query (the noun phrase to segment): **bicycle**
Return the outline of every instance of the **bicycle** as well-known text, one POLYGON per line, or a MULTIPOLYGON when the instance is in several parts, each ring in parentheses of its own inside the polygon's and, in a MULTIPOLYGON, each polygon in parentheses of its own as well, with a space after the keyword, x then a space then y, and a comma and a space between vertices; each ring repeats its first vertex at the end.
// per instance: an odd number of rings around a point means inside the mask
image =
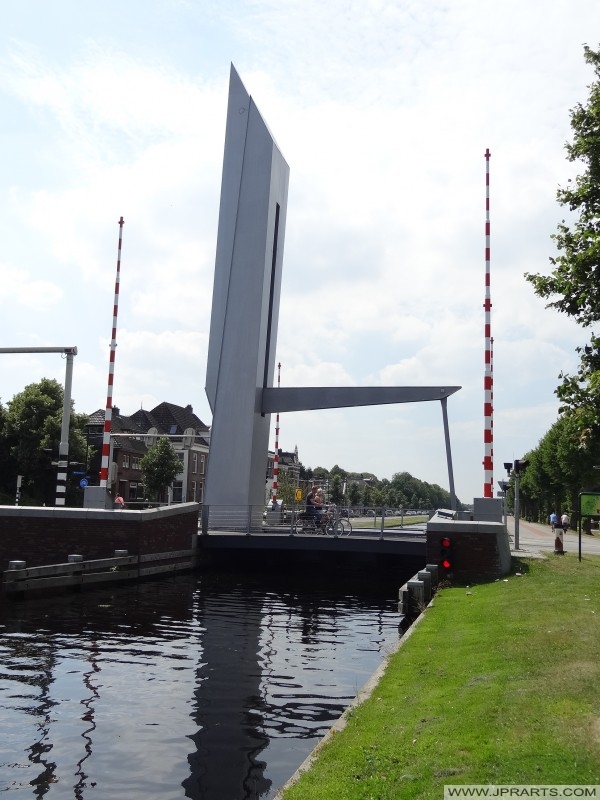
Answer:
POLYGON ((342 518, 336 518, 335 507, 326 510, 320 518, 316 515, 307 513, 301 513, 296 516, 293 528, 293 532, 297 534, 348 536, 352 533, 352 526, 348 519, 342 518))

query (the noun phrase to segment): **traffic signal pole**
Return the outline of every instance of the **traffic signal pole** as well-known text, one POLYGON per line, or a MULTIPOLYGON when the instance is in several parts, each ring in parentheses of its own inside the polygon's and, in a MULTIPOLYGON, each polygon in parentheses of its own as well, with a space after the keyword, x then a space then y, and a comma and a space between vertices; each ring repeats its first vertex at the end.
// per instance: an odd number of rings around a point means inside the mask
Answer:
POLYGON ((514 542, 515 550, 519 550, 519 530, 520 508, 519 485, 519 473, 518 469, 515 469, 515 477, 514 490, 515 494, 514 505, 514 527, 515 533, 514 542))
POLYGON ((514 487, 515 491, 514 511, 515 529, 515 549, 519 550, 519 531, 520 509, 520 474, 529 464, 529 460, 520 459, 516 459, 513 466, 515 481, 514 487))

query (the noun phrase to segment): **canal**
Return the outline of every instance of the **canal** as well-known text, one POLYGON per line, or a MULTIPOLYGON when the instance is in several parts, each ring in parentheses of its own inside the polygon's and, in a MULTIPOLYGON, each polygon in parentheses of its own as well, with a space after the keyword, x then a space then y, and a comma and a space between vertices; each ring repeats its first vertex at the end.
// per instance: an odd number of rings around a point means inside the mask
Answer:
POLYGON ((272 798, 324 734, 399 639, 398 588, 409 576, 393 571, 368 583, 350 572, 333 583, 330 574, 252 573, 219 570, 56 597, 5 603, 0 612, 0 791, 14 792, 19 797, 121 800, 256 800, 272 798))

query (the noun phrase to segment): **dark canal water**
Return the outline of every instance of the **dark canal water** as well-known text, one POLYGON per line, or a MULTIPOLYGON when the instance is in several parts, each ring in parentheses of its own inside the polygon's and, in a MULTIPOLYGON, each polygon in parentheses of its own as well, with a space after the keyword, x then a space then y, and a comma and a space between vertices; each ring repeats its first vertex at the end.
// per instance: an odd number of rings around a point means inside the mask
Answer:
POLYGON ((173 800, 184 798, 203 800, 250 800, 272 797, 305 758, 399 638, 396 590, 406 578, 398 575, 356 592, 356 579, 333 585, 318 576, 244 576, 240 573, 211 572, 52 598, 6 604, 0 611, 0 791, 12 796, 109 800, 173 800))

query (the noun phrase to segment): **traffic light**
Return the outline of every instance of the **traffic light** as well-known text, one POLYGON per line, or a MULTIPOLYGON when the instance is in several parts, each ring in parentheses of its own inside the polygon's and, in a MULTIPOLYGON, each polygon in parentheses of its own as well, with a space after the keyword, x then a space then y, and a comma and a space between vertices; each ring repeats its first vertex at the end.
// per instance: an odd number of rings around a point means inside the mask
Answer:
POLYGON ((442 570, 447 573, 451 570, 453 565, 452 546, 452 542, 450 538, 445 536, 440 539, 440 566, 442 570))
POLYGON ((525 469, 526 469, 529 464, 529 460, 519 459, 514 461, 514 469, 515 473, 519 474, 521 472, 525 469))

